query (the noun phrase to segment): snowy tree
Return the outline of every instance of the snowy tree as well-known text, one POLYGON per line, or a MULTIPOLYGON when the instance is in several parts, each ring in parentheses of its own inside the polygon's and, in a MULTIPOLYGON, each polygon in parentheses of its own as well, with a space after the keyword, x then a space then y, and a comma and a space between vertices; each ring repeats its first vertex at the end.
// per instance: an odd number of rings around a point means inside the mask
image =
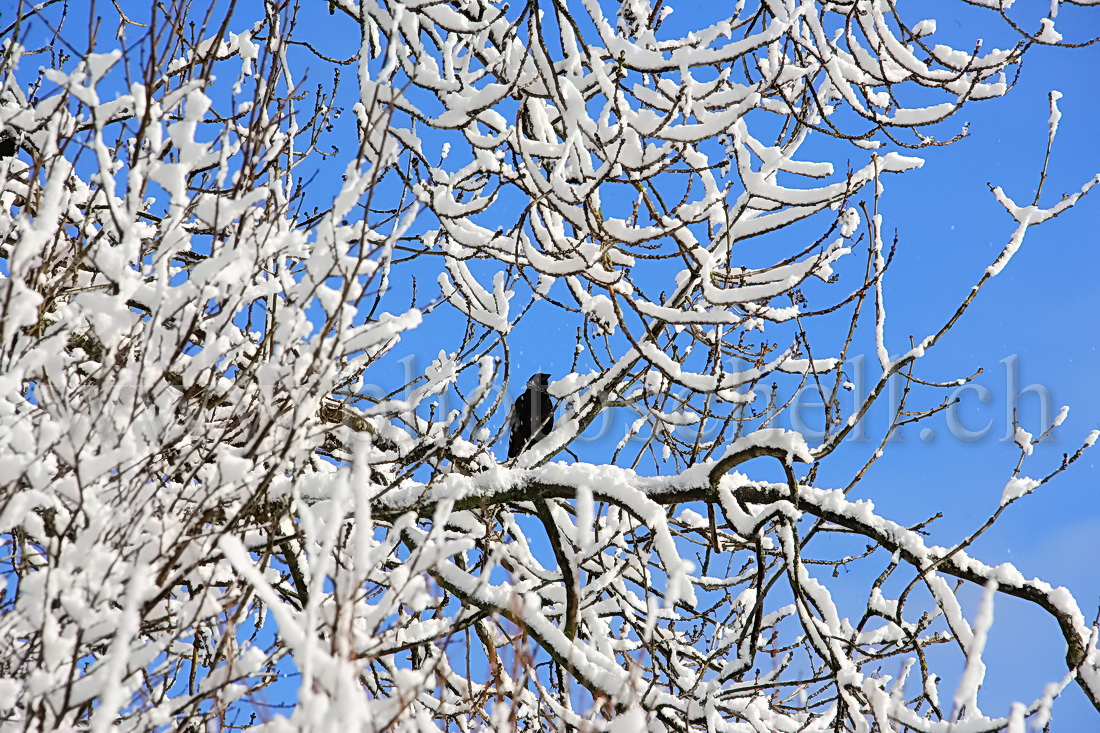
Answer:
MULTIPOLYGON (((720 21, 674 16, 672 1, 398 2, 269 0, 233 8, 112 2, 92 11, 24 3, 0 18, 0 125, 15 154, 0 160, 0 399, 0 728, 16 730, 410 730, 1019 731, 1047 720, 1052 699, 1073 683, 1100 709, 1097 631, 1069 592, 968 554, 968 547, 1013 504, 1069 467, 1097 437, 1092 433, 1058 464, 1023 471, 1033 445, 1048 435, 1016 431, 1020 454, 995 511, 962 542, 942 548, 861 500, 863 470, 845 486, 818 486, 817 474, 894 382, 903 385, 903 404, 882 436, 946 409, 944 383, 917 369, 1022 244, 1028 230, 1072 208, 1097 179, 1064 196, 1023 202, 994 187, 1007 214, 1003 245, 948 319, 909 339, 886 328, 892 238, 879 206, 892 181, 965 132, 958 111, 1008 93, 1026 55, 1040 45, 1073 45, 1056 30, 1057 0, 1038 18, 1010 17, 1006 1, 974 0, 987 24, 1018 34, 1009 49, 942 43, 936 25, 889 0, 724 2, 720 21), (991 607, 1004 594, 1035 604, 1065 638, 1066 677, 1009 710, 986 715, 978 705, 991 607), (570 369, 549 383, 557 417, 549 435, 510 461, 505 447, 510 403, 535 368, 538 332, 552 323, 576 333, 570 369), (825 408, 819 437, 782 428, 796 391, 811 387, 825 408), (877 366, 867 395, 852 406, 843 363, 866 348, 877 366), (860 599, 832 592, 836 569, 869 567, 860 599), (985 589, 978 617, 964 615, 957 594, 967 585, 985 589), (336 34, 356 39, 350 58, 333 56, 336 34), (939 664, 964 669, 941 691, 939 664), (580 443, 587 430, 610 436, 598 449, 580 443)), ((1049 101, 1048 160, 1059 120, 1056 92, 1049 101)))

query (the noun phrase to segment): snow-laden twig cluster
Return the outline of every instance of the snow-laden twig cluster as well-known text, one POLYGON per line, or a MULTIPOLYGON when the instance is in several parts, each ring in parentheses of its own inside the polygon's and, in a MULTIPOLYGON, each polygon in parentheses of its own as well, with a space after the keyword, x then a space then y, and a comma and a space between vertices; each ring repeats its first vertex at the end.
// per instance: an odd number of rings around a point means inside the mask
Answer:
MULTIPOLYGON (((815 474, 893 380, 936 389, 913 370, 1019 248, 1028 229, 1071 208, 1096 181, 1047 208, 993 191, 1017 226, 949 320, 894 357, 885 306, 892 253, 877 204, 893 177, 923 164, 908 150, 939 144, 929 129, 971 102, 1008 93, 1008 76, 1032 43, 1061 43, 1052 15, 1010 50, 956 49, 935 42, 936 21, 904 18, 890 0, 736 2, 719 21, 687 28, 664 3, 330 2, 332 38, 353 39, 343 60, 285 4, 267 3, 262 17, 119 16, 117 35, 68 58, 77 37, 40 47, 29 41, 62 24, 46 3, 0 36, 0 127, 18 151, 0 165, 0 730, 186 730, 234 726, 286 730, 849 730, 990 731, 1048 717, 1052 697, 1074 680, 1100 709, 1096 633, 1068 591, 973 558, 966 550, 1003 512, 1074 463, 1097 436, 1036 479, 1022 473, 1023 462, 1066 414, 1036 436, 1015 425, 1020 458, 987 522, 954 547, 937 547, 848 492, 817 487, 815 474), (1067 642, 1067 676, 1025 705, 988 717, 979 708, 983 645, 996 599, 1007 593, 1045 610, 1067 642), (550 435, 509 463, 499 460, 509 383, 523 382, 516 346, 554 318, 577 330, 573 368, 549 386, 559 414, 550 435), (825 407, 824 439, 813 444, 775 425, 787 407, 775 383, 816 389, 825 407), (879 371, 865 400, 845 408, 838 397, 866 304, 879 371), (584 432, 616 409, 634 413, 603 460, 565 460, 584 432), (831 589, 835 573, 875 555, 886 567, 854 606, 831 589), (957 690, 940 693, 930 646, 954 644, 966 669, 957 690), (960 610, 955 579, 988 589, 973 624, 960 610), (409 341, 437 356, 398 377, 409 341), (330 87, 309 88, 317 65, 335 69, 330 87), (340 77, 357 73, 347 116, 340 77), (837 335, 821 324, 837 313, 850 324, 837 335)), ((933 414, 943 406, 898 413, 888 430, 933 414)), ((1047 162, 1060 116, 1052 94, 1047 162)))

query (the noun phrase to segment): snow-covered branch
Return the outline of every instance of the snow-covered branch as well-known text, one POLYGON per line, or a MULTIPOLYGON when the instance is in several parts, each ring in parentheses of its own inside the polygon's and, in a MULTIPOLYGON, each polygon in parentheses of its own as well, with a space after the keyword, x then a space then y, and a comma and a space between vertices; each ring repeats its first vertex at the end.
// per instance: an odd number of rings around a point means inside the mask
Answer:
POLYGON ((0 729, 575 730, 996 730, 1048 715, 1052 696, 1074 681, 1100 710, 1097 635, 1069 591, 977 559, 972 544, 988 527, 1078 460, 1096 437, 1043 472, 1033 450, 1066 416, 1034 434, 1015 424, 1020 464, 997 480, 988 521, 948 547, 884 516, 858 492, 865 466, 844 490, 820 488, 817 473, 894 383, 904 383, 903 402, 882 438, 943 408, 907 409, 911 390, 946 388, 917 372, 988 282, 1007 266, 1030 228, 1071 210, 1100 178, 1052 204, 1040 201, 1061 114, 1050 95, 1046 160, 1031 204, 992 188, 1011 219, 1002 250, 948 312, 899 354, 886 306, 895 255, 879 205, 896 182, 966 130, 955 117, 966 106, 1011 93, 1010 79, 1035 44, 1067 45, 1052 10, 1029 35, 995 2, 988 21, 1008 36, 1007 49, 941 42, 935 20, 916 18, 890 0, 738 2, 695 18, 672 0, 411 3, 320 0, 198 11, 186 4, 113 4, 90 34, 62 2, 25 6, 0 36, 0 719, 0 729), (1053 619, 1067 645, 1065 679, 1007 717, 978 711, 984 638, 995 603, 1008 595, 1031 603, 1053 619), (544 358, 555 372, 536 392, 554 406, 554 425, 527 423, 529 444, 510 452, 502 444, 522 432, 516 388, 544 358), (820 440, 778 427, 802 389, 818 394, 824 414, 820 440), (953 644, 966 669, 950 709, 941 702, 931 645, 953 644), (847 403, 845 362, 863 346, 877 355, 869 392, 847 403), (863 563, 881 573, 856 601, 833 585, 838 572, 863 563), (978 619, 967 620, 949 578, 989 589, 978 619), (586 437, 602 429, 613 449, 590 448, 586 437), (563 358, 556 336, 576 333, 563 358))

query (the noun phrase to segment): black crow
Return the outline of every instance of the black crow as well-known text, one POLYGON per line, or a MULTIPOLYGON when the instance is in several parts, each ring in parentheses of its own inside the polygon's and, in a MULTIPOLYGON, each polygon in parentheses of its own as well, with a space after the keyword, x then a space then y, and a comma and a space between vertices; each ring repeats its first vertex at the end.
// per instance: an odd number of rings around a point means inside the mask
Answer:
POLYGON ((0 159, 10 158, 15 156, 18 148, 16 138, 7 132, 4 132, 0 134, 0 159))
POLYGON ((547 390, 549 375, 544 373, 536 373, 527 381, 527 389, 516 401, 512 410, 508 459, 515 457, 550 433, 554 423, 553 406, 547 390))

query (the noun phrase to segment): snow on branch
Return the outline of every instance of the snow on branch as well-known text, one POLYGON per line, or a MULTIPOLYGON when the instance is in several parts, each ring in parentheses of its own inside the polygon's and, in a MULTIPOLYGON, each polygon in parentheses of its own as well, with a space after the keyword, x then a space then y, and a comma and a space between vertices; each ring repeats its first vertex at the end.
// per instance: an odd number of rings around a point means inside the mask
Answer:
POLYGON ((1034 44, 1077 46, 1052 10, 1027 35, 999 3, 982 3, 1008 48, 986 48, 974 37, 949 46, 935 24, 888 0, 739 2, 692 10, 671 0, 413 3, 265 3, 199 15, 189 6, 111 7, 89 33, 63 2, 24 7, 0 41, 0 729, 535 730, 994 730, 1046 721, 1054 696, 1073 681, 1100 710, 1097 634, 1070 591, 976 559, 973 541, 1082 457, 1099 433, 1044 471, 1041 445, 1067 414, 1035 433, 1015 425, 1020 464, 991 485, 989 520, 962 540, 936 546, 926 521, 909 527, 884 516, 862 493, 877 454, 840 490, 821 487, 848 438, 895 382, 905 393, 881 440, 948 407, 913 408, 906 400, 960 383, 928 381, 916 369, 1019 248, 1028 228, 1070 211, 1100 178, 1050 206, 1039 204, 1061 114, 1050 94, 1046 162, 1030 205, 994 187, 1016 230, 949 319, 893 357, 885 307, 894 259, 879 206, 895 182, 966 131, 959 110, 1012 91, 1011 79, 1034 44), (995 604, 1008 595, 1036 606, 1057 626, 1067 647, 1065 678, 1023 706, 993 718, 980 712, 983 645, 995 604), (843 403, 849 359, 863 347, 879 356, 868 392, 843 403), (951 644, 963 674, 954 695, 937 690, 942 658, 928 649, 951 644), (804 391, 820 399, 814 429, 785 430, 804 391), (989 589, 977 618, 967 619, 955 581, 989 589), (553 406, 553 423, 518 410, 523 385, 553 406), (836 577, 852 572, 867 592, 842 592, 836 577))

